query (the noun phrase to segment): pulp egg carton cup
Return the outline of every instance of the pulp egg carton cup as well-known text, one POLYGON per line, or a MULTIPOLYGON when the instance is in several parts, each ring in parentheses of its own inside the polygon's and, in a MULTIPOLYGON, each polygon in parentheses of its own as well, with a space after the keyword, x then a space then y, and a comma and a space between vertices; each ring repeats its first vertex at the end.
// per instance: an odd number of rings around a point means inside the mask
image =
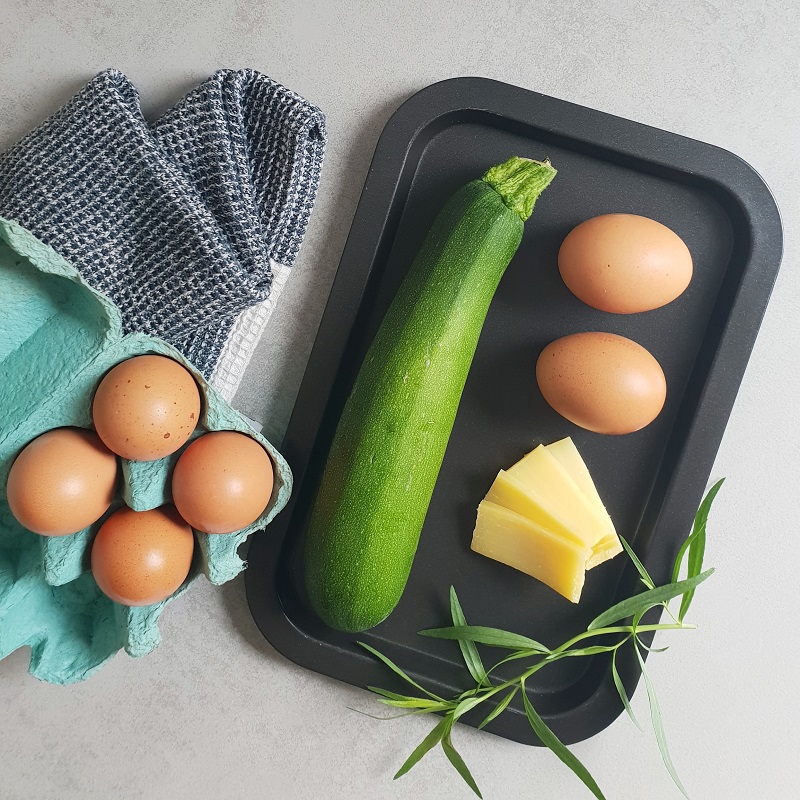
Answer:
POLYGON ((0 659, 26 644, 31 648, 29 672, 37 678, 61 685, 86 679, 121 648, 135 658, 151 652, 160 642, 158 619, 166 605, 184 592, 201 573, 216 585, 229 581, 246 567, 236 551, 250 534, 265 527, 287 502, 292 488, 292 474, 283 456, 236 412, 171 345, 144 334, 123 335, 120 311, 108 298, 90 288, 68 262, 17 224, 0 218, 0 659), (255 522, 236 533, 211 535, 195 531, 195 553, 188 579, 169 599, 147 607, 126 607, 112 601, 101 592, 90 573, 90 551, 94 534, 110 513, 124 504, 140 512, 170 502, 170 473, 182 450, 164 459, 148 462, 121 461, 121 480, 116 501, 102 519, 83 531, 60 537, 39 536, 22 527, 11 514, 6 497, 7 475, 16 456, 29 442, 48 430, 68 426, 92 428, 91 405, 96 386, 110 368, 132 356, 157 353, 177 360, 193 374, 202 395, 201 419, 192 439, 210 430, 236 430, 253 437, 268 451, 274 466, 274 486, 268 506, 255 522))

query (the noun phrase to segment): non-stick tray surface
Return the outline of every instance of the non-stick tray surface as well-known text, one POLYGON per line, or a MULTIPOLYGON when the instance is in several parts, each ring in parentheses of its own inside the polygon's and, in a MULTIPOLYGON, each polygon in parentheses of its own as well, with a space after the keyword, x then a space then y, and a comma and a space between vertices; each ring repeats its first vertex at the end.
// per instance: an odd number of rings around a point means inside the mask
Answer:
MULTIPOLYGON (((536 445, 571 435, 584 457, 619 532, 631 542, 657 581, 668 580, 673 560, 704 490, 780 264, 782 241, 779 213, 766 185, 746 162, 719 148, 505 84, 478 78, 460 78, 429 86, 406 102, 387 123, 375 154, 282 448, 295 473, 295 495, 267 534, 253 538, 246 581, 248 601, 259 628, 276 649, 300 665, 356 685, 395 686, 390 672, 355 644, 357 639, 370 643, 441 694, 452 695, 471 685, 456 644, 417 636, 419 629, 449 624, 448 589, 455 585, 469 622, 513 630, 554 646, 581 631, 594 616, 640 586, 625 555, 590 571, 580 605, 571 604, 534 579, 469 551, 476 508, 497 473, 536 445), (340 634, 325 627, 304 605, 299 553, 307 517, 339 414, 369 342, 438 209, 455 189, 512 155, 551 160, 559 174, 538 202, 519 250, 503 278, 486 320, 403 599, 388 620, 362 636, 340 634), (557 251, 566 234, 580 221, 609 211, 639 214, 661 221, 682 236, 693 256, 696 271, 687 292, 659 310, 633 315, 612 315, 587 307, 567 290, 557 271, 557 251), (546 343, 569 333, 595 330, 618 332, 644 345, 660 361, 669 383, 666 407, 654 423, 637 433, 616 437, 588 433, 563 419, 544 402, 535 381, 535 360, 546 343)), ((529 690, 533 704, 567 744, 589 737, 607 726, 622 710, 606 657, 571 659, 538 673, 529 690)), ((537 743, 518 704, 489 725, 489 730, 520 742, 537 743)), ((630 691, 639 675, 632 656, 619 666, 630 691)))

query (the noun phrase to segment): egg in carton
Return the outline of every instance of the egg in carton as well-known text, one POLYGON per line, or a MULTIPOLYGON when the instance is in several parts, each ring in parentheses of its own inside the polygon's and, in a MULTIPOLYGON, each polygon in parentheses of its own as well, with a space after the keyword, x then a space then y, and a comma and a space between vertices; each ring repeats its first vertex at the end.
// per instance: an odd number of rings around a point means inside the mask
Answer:
POLYGON ((0 218, 0 515, 0 659, 26 644, 31 648, 29 673, 50 683, 65 684, 86 679, 121 648, 133 657, 148 654, 159 644, 158 619, 166 604, 186 591, 201 573, 216 585, 229 581, 246 567, 237 550, 250 534, 265 527, 287 502, 292 488, 292 474, 283 456, 236 412, 173 347, 161 340, 141 334, 123 335, 120 311, 108 298, 90 288, 68 262, 17 224, 0 218), (25 529, 11 514, 6 497, 7 475, 17 454, 41 433, 60 427, 92 428, 91 405, 94 392, 105 373, 116 364, 141 353, 169 356, 191 371, 200 389, 202 404, 200 422, 190 441, 208 431, 236 430, 256 439, 269 452, 274 468, 274 483, 269 503, 260 517, 248 527, 230 534, 208 534, 195 531, 195 552, 189 576, 180 588, 166 600, 150 606, 129 607, 113 602, 102 593, 91 575, 89 555, 94 535, 108 515, 125 503, 138 512, 170 503, 169 478, 173 465, 188 444, 172 455, 153 462, 122 461, 122 485, 108 513, 87 529, 63 537, 40 536, 25 529))

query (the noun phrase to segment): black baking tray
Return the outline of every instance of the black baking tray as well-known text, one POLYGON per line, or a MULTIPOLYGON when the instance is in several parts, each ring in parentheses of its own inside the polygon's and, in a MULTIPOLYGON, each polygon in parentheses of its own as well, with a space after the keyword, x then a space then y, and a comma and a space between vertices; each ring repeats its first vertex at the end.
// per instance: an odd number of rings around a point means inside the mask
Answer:
MULTIPOLYGON (((513 630, 554 646, 580 631, 601 611, 642 586, 624 555, 589 572, 581 604, 573 605, 530 577, 469 551, 476 508, 499 469, 510 465, 535 445, 571 435, 588 464, 619 532, 631 542, 656 580, 665 581, 703 493, 779 267, 783 241, 779 213, 767 186, 749 165, 726 150, 482 77, 457 78, 432 85, 413 96, 392 116, 380 137, 282 447, 294 472, 297 488, 288 506, 263 536, 253 537, 246 579, 248 602, 259 629, 276 649, 298 664, 355 685, 400 688, 393 675, 355 643, 360 639, 379 649, 436 692, 450 697, 472 685, 456 644, 417 636, 420 629, 449 624, 448 589, 455 585, 469 622, 513 630), (307 517, 340 411, 378 324, 437 211, 457 188, 512 155, 551 160, 559 173, 539 202, 491 306, 475 356, 403 598, 389 620, 358 636, 328 630, 304 604, 299 554, 307 517), (662 309, 634 315, 610 315, 585 306, 566 289, 557 271, 557 250, 564 237, 580 221, 605 212, 630 212, 659 220, 680 234, 693 254, 696 272, 686 293, 662 309), (535 360, 545 344, 568 333, 607 330, 639 341, 659 359, 668 381, 668 401, 656 421, 638 433, 614 437, 590 433, 567 422, 545 403, 535 382, 535 360)), ((604 729, 622 710, 605 656, 567 660, 540 672, 528 692, 535 707, 564 743, 582 740, 604 729)), ((519 703, 489 725, 489 731, 520 742, 538 744, 519 703)), ((631 651, 619 666, 629 692, 640 676, 631 651)), ((463 719, 474 725, 488 710, 463 719)))

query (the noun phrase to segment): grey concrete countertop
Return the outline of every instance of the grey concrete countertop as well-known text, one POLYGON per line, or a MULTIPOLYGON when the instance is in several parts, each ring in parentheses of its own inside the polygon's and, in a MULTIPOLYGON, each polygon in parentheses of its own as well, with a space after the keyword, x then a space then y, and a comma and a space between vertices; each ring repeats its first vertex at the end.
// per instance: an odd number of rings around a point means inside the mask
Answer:
MULTIPOLYGON (((327 114, 330 139, 318 202, 298 264, 235 401, 238 408, 259 421, 276 442, 283 434, 378 134, 397 104, 428 83, 459 75, 484 75, 719 145, 744 157, 766 178, 782 210, 787 244, 782 270, 712 475, 728 477, 711 523, 708 559, 719 571, 694 603, 698 633, 674 637, 669 651, 651 660, 674 760, 692 798, 797 798, 800 699, 794 678, 800 654, 792 613, 797 594, 796 528, 800 461, 800 337, 797 330, 800 136, 800 6, 789 0, 605 0, 348 2, 149 0, 119 3, 64 0, 58 3, 0 0, 0 150, 13 143, 104 67, 117 66, 139 87, 146 115, 155 115, 219 67, 251 66, 265 72, 319 105, 327 114)), ((0 664, 0 799, 5 800, 261 798, 470 798, 470 793, 438 752, 395 784, 390 777, 431 725, 425 718, 379 723, 350 710, 376 711, 371 695, 292 665, 274 651, 259 634, 249 614, 241 578, 219 589, 203 581, 163 614, 163 645, 140 661, 120 654, 88 682, 63 689, 38 682, 26 673, 29 652, 21 649, 0 664)), ((455 740, 487 798, 585 798, 591 795, 553 755, 459 726, 455 740)), ((607 731, 573 748, 612 800, 663 800, 680 797, 664 769, 653 737, 622 716, 607 731)), ((646 695, 638 691, 633 706, 646 721, 646 695)))

